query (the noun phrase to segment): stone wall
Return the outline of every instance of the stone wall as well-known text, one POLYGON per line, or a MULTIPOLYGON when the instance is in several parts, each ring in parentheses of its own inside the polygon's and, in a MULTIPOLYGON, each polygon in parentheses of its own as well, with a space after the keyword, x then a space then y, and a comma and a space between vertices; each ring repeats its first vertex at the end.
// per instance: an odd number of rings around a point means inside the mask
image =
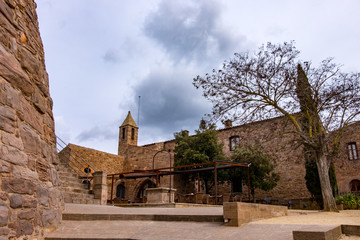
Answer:
MULTIPOLYGON (((124 146, 123 147, 122 153, 125 158, 124 167, 124 172, 130 172, 136 170, 148 170, 153 169, 153 158, 154 160, 154 168, 166 168, 170 167, 170 155, 173 166, 174 156, 173 152, 167 153, 169 152, 163 152, 157 153, 162 150, 166 151, 170 148, 164 148, 167 146, 163 143, 162 148, 158 146, 157 148, 147 147, 142 147, 130 145, 124 146)), ((156 184, 156 179, 144 178, 140 178, 132 180, 125 180, 126 194, 126 199, 133 201, 137 201, 136 196, 143 183, 150 180, 156 184)), ((160 178, 159 186, 164 187, 169 187, 170 181, 169 176, 165 176, 160 178)), ((174 179, 172 176, 172 183, 174 183, 174 179)))
MULTIPOLYGON (((87 162, 98 171, 105 171, 108 175, 108 198, 115 198, 117 185, 122 184, 125 186, 125 199, 134 202, 141 201, 135 197, 144 182, 151 181, 155 183, 157 182, 154 178, 120 179, 119 175, 115 175, 113 187, 112 184, 112 179, 111 174, 117 174, 125 172, 131 172, 135 170, 148 170, 153 168, 153 158, 156 153, 154 164, 155 168, 166 168, 170 166, 170 154, 173 166, 174 157, 173 153, 163 152, 156 154, 157 152, 165 149, 168 145, 162 143, 160 148, 160 145, 155 148, 151 147, 142 147, 124 144, 119 150, 121 155, 116 155, 107 153, 92 149, 70 144, 59 153, 59 157, 64 161, 69 158, 69 149, 71 149, 71 154, 75 154, 79 156, 87 162)), ((165 187, 169 187, 169 176, 165 176, 160 178, 159 186, 165 187)), ((84 164, 82 167, 82 172, 88 166, 84 164)), ((172 182, 174 183, 173 177, 172 182)))
MULTIPOLYGON (((265 151, 271 156, 276 165, 275 171, 280 175, 280 180, 275 188, 269 192, 266 192, 256 189, 255 196, 257 200, 262 200, 266 197, 280 204, 286 204, 288 200, 301 199, 306 199, 311 197, 306 187, 305 178, 305 161, 302 154, 302 147, 296 140, 296 135, 289 133, 293 126, 284 118, 275 118, 239 126, 229 127, 218 130, 218 138, 224 145, 223 150, 226 156, 230 157, 234 153, 230 149, 230 138, 233 136, 238 136, 240 140, 240 145, 244 146, 255 143, 259 143, 263 146, 265 151)), ((335 168, 339 190, 339 192, 350 192, 350 182, 357 179, 360 180, 360 160, 349 160, 347 145, 350 142, 355 142, 359 148, 360 140, 360 122, 356 122, 348 126, 345 130, 341 141, 339 153, 331 160, 335 163, 335 168)), ((175 178, 175 187, 177 187, 179 193, 185 193, 196 192, 196 189, 191 190, 192 186, 197 185, 192 183, 187 185, 185 190, 184 183, 175 178)), ((146 146, 166 146, 166 149, 173 149, 175 145, 174 141, 169 141, 162 143, 158 143, 146 146)), ((231 192, 231 186, 228 184, 224 184, 218 187, 218 193, 222 194, 231 192)), ((248 200, 248 195, 247 186, 243 184, 243 193, 241 197, 244 200, 248 200)), ((215 193, 213 188, 211 194, 215 193)))
MULTIPOLYGON (((271 156, 276 165, 275 171, 280 175, 280 180, 275 188, 269 192, 265 192, 258 189, 255 190, 255 197, 257 201, 262 201, 265 197, 269 198, 272 203, 279 204, 286 204, 290 199, 295 204, 303 199, 307 199, 311 197, 306 187, 305 178, 305 161, 302 154, 302 147, 296 140, 296 135, 288 133, 293 127, 285 118, 276 118, 239 126, 229 127, 218 130, 218 138, 224 145, 224 154, 229 157, 234 153, 230 149, 230 137, 237 136, 240 140, 240 145, 244 146, 255 143, 260 143, 264 148, 265 152, 271 156)), ((123 162, 122 172, 130 172, 136 170, 147 170, 152 169, 153 158, 156 153, 163 150, 167 151, 171 149, 172 166, 174 161, 174 156, 173 151, 175 147, 175 142, 174 140, 163 142, 155 143, 143 146, 128 145, 124 144, 119 149, 120 157, 123 162)), ((350 161, 347 154, 347 143, 352 142, 360 143, 360 122, 352 124, 345 130, 341 145, 341 151, 334 158, 335 168, 340 192, 346 192, 350 191, 350 181, 356 179, 360 179, 360 174, 358 170, 360 166, 360 160, 350 161)), ((136 196, 143 183, 150 180, 155 183, 155 179, 146 178, 130 179, 119 179, 118 175, 114 180, 113 190, 112 194, 115 198, 117 184, 122 184, 126 187, 125 199, 134 202, 141 201, 136 196)), ((176 189, 177 198, 185 198, 197 192, 197 184, 193 182, 185 181, 180 175, 172 176, 172 187, 176 189)), ((167 152, 157 153, 155 160, 155 168, 169 167, 169 155, 167 152)), ((218 186, 218 194, 223 196, 225 202, 234 197, 229 195, 231 191, 231 184, 226 183, 218 186)), ((243 183, 243 193, 235 196, 237 201, 248 201, 248 191, 247 186, 243 183)), ((109 162, 101 166, 100 170, 112 173, 114 168, 117 169, 116 164, 114 166, 110 160, 109 162)), ((169 187, 169 176, 161 177, 159 186, 164 187, 169 187)), ((100 157, 89 153, 88 155, 94 157, 86 158, 95 163, 102 159, 106 159, 108 157, 100 157)), ((109 178, 109 198, 111 195, 111 181, 109 178)), ((210 192, 211 195, 215 195, 214 188, 210 192)))
MULTIPOLYGON (((275 188, 269 192, 265 192, 258 189, 255 190, 255 197, 258 199, 263 199, 266 197, 279 200, 296 199, 309 198, 310 195, 306 187, 304 176, 305 176, 305 161, 302 155, 302 147, 296 143, 296 139, 294 134, 288 133, 292 126, 285 118, 275 118, 248 124, 219 130, 218 135, 219 140, 224 143, 224 154, 230 157, 233 153, 230 149, 230 137, 234 136, 238 136, 240 140, 240 145, 244 146, 256 143, 260 143, 264 147, 264 151, 272 157, 276 165, 275 171, 280 175, 280 180, 275 188)), ((247 188, 245 185, 242 192, 247 195, 247 188)))
MULTIPOLYGON (((245 145, 252 144, 256 142, 261 144, 266 152, 273 158, 276 165, 275 171, 280 175, 280 180, 275 188, 269 192, 266 192, 256 189, 255 196, 259 201, 267 197, 271 200, 278 200, 275 202, 286 204, 287 200, 311 198, 310 194, 307 189, 305 181, 305 160, 302 154, 302 146, 297 143, 295 134, 287 133, 293 127, 286 119, 280 118, 276 118, 267 120, 239 126, 222 129, 218 133, 218 137, 224 144, 224 153, 228 156, 232 156, 232 151, 230 151, 230 137, 235 136, 239 136, 240 140, 240 145, 245 145)), ((360 160, 349 160, 348 153, 347 144, 354 141, 359 147, 360 141, 360 121, 349 125, 344 131, 340 146, 340 150, 337 155, 333 156, 332 161, 335 165, 335 169, 339 192, 350 192, 350 182, 357 179, 360 180, 360 160)), ((247 187, 243 186, 243 195, 247 195, 247 187)), ((329 146, 331 146, 333 140, 329 139, 329 146)))
POLYGON ((63 204, 63 198, 59 188, 60 183, 56 169, 58 162, 55 143, 54 122, 52 111, 52 100, 49 94, 49 82, 45 67, 43 47, 39 32, 36 11, 36 3, 32 0, 0 0, 0 239, 43 239, 45 231, 53 229, 60 221, 63 204))
MULTIPOLYGON (((280 175, 281 179, 277 186, 271 192, 265 192, 257 189, 255 195, 256 199, 260 200, 266 197, 286 204, 289 199, 298 199, 309 198, 310 195, 306 188, 304 177, 305 175, 304 160, 302 156, 301 146, 294 145, 295 139, 294 135, 284 133, 289 131, 292 127, 282 117, 249 124, 222 129, 218 131, 218 138, 224 145, 224 154, 229 157, 234 153, 230 151, 229 138, 237 135, 240 139, 240 145, 245 145, 252 144, 256 142, 264 146, 265 150, 274 160, 277 166, 275 171, 280 175)), ((153 157, 158 151, 171 149, 172 166, 174 161, 174 156, 173 151, 175 147, 175 140, 165 142, 155 143, 143 146, 129 145, 123 144, 119 149, 119 153, 123 158, 123 172, 128 172, 136 170, 145 170, 152 169, 153 157)), ((126 199, 137 202, 136 195, 143 183, 149 180, 155 182, 155 179, 142 178, 129 180, 116 178, 113 187, 113 196, 115 196, 116 190, 116 186, 121 183, 126 187, 126 199)), ((177 189, 177 194, 184 195, 197 192, 197 184, 190 182, 186 182, 178 175, 172 177, 172 186, 177 189)), ((167 152, 157 153, 155 160, 155 168, 169 167, 169 155, 167 152)), ((229 194, 231 188, 231 184, 223 184, 218 186, 218 195, 229 194)), ((169 187, 169 176, 161 178, 160 186, 165 187, 169 187)), ((243 189, 243 196, 237 196, 243 200, 248 200, 248 193, 247 188, 244 184, 243 189)), ((108 171, 114 167, 110 165, 104 165, 99 169, 103 171, 108 171)), ((88 157, 84 157, 95 163, 99 161, 88 157)), ((111 196, 111 188, 109 187, 109 196, 111 196)), ((214 195, 214 187, 210 193, 214 195)), ((109 179, 109 186, 111 186, 111 182, 109 179)))
POLYGON ((351 142, 355 142, 359 150, 360 138, 360 122, 355 122, 357 123, 350 124, 344 131, 342 139, 340 144, 339 153, 334 157, 333 161, 335 165, 335 170, 339 191, 340 192, 350 192, 350 182, 353 180, 360 180, 360 159, 354 160, 349 160, 348 153, 347 144, 351 142))
MULTIPOLYGON (((115 173, 123 172, 123 165, 125 161, 124 157, 122 156, 111 154, 96 150, 76 145, 70 144, 59 153, 59 157, 62 162, 67 161, 70 153, 76 156, 77 155, 92 166, 95 169, 91 173, 95 171, 105 171, 108 175, 115 173)), ((84 169, 88 166, 84 164, 81 170, 84 174, 84 169)))

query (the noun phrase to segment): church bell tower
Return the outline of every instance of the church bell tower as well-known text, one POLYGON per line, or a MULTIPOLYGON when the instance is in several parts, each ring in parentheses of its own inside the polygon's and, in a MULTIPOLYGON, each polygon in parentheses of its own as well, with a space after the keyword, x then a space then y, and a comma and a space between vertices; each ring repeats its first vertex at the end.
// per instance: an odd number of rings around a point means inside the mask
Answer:
POLYGON ((132 117, 130 111, 129 111, 127 116, 120 127, 119 128, 119 137, 118 154, 120 155, 122 149, 129 145, 137 146, 138 138, 138 127, 132 117))

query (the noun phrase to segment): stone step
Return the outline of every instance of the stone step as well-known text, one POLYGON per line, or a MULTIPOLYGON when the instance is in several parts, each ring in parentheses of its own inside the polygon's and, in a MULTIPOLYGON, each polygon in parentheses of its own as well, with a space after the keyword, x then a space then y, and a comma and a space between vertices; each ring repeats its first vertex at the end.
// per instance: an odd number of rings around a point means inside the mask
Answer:
MULTIPOLYGON (((79 182, 81 183, 85 180, 87 179, 82 179, 78 178, 78 175, 71 173, 62 174, 60 171, 59 176, 60 180, 65 181, 75 182, 79 182)), ((91 180, 91 179, 92 178, 88 179, 91 180)))
MULTIPOLYGON (((59 171, 64 172, 72 173, 77 175, 78 173, 73 169, 69 166, 67 165, 59 164, 58 166, 59 171)), ((86 173, 82 172, 81 173, 82 175, 86 175, 86 173)), ((92 176, 90 173, 89 176, 92 176)))
POLYGON ((82 182, 82 180, 77 178, 64 176, 60 175, 59 176, 60 180, 63 182, 67 182, 77 184, 79 183, 80 185, 82 182))
POLYGON ((90 190, 88 189, 76 187, 70 186, 65 187, 63 186, 62 185, 61 190, 64 192, 72 192, 76 193, 91 194, 90 190))
POLYGON ((82 198, 65 197, 64 196, 64 201, 65 203, 80 204, 87 204, 100 205, 100 199, 96 199, 82 198))
POLYGON ((74 170, 69 167, 68 165, 60 164, 58 165, 60 170, 64 172, 69 172, 74 173, 74 170))
POLYGON ((94 195, 92 194, 86 193, 70 192, 63 192, 64 194, 65 199, 66 197, 73 198, 89 199, 94 199, 94 195))
POLYGON ((72 172, 66 171, 58 171, 59 176, 68 177, 78 178, 78 175, 72 172))
POLYGON ((79 182, 72 182, 62 181, 62 187, 72 187, 76 188, 81 189, 89 190, 89 186, 88 184, 84 184, 79 182))
POLYGON ((99 220, 116 221, 123 220, 130 221, 128 220, 143 221, 171 221, 192 222, 217 222, 221 223, 224 221, 223 216, 215 215, 178 215, 156 214, 99 214, 73 214, 63 213, 62 218, 63 220, 82 221, 95 221, 99 220))
POLYGON ((129 221, 127 220, 144 221, 170 221, 193 222, 215 222, 222 223, 224 222, 223 213, 223 207, 204 208, 202 207, 180 208, 164 208, 160 207, 150 208, 145 207, 133 208, 123 208, 105 205, 84 205, 66 204, 65 209, 62 214, 62 220, 87 221, 96 221, 100 220, 115 221, 122 220, 129 221))
POLYGON ((89 185, 83 184, 83 180, 79 179, 77 174, 66 164, 60 164, 58 170, 59 177, 61 181, 62 185, 62 191, 64 194, 64 203, 85 204, 100 204, 100 199, 94 199, 94 195, 93 195, 91 190, 89 190, 89 185))

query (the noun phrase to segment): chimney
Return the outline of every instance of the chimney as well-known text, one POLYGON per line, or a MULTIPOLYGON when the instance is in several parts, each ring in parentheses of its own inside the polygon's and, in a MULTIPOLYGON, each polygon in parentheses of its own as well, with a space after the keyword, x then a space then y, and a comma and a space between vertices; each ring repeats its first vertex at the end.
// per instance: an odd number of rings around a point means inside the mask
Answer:
POLYGON ((227 120, 224 122, 225 128, 231 128, 232 126, 232 121, 231 120, 227 120))

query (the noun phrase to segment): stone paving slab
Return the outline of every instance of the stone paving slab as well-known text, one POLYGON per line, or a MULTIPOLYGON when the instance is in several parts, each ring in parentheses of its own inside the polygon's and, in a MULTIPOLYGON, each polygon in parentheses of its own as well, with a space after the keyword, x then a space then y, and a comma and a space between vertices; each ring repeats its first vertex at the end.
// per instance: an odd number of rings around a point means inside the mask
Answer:
POLYGON ((199 240, 206 239, 210 240, 214 239, 221 240, 235 239, 240 240, 266 240, 270 239, 285 240, 292 239, 292 231, 304 228, 304 225, 270 224, 261 224, 253 223, 245 224, 241 227, 226 227, 219 223, 201 223, 179 222, 138 221, 93 221, 89 222, 69 221, 64 221, 56 231, 49 233, 46 239, 50 240, 63 239, 128 239, 157 240, 166 240, 170 239, 177 240, 199 240))
MULTIPOLYGON (((267 239, 288 240, 293 239, 293 231, 299 231, 312 229, 325 230, 343 224, 356 225, 360 225, 360 211, 342 211, 339 213, 333 213, 314 211, 293 211, 289 210, 289 216, 266 219, 245 224, 240 227, 226 227, 221 223, 199 222, 146 221, 127 221, 123 220, 119 221, 114 220, 112 221, 105 220, 99 221, 63 221, 61 224, 54 232, 48 233, 47 240, 70 240, 81 239, 98 240, 102 239, 113 240, 125 239, 162 240, 168 239, 181 240, 188 239, 190 240, 211 239, 263 240, 267 239)), ((185 213, 190 215, 215 213, 222 214, 222 208, 182 208, 178 209, 174 208, 123 208, 104 206, 66 204, 64 213, 83 212, 109 214, 109 213, 146 214, 151 214, 158 213, 180 215, 185 213)))

